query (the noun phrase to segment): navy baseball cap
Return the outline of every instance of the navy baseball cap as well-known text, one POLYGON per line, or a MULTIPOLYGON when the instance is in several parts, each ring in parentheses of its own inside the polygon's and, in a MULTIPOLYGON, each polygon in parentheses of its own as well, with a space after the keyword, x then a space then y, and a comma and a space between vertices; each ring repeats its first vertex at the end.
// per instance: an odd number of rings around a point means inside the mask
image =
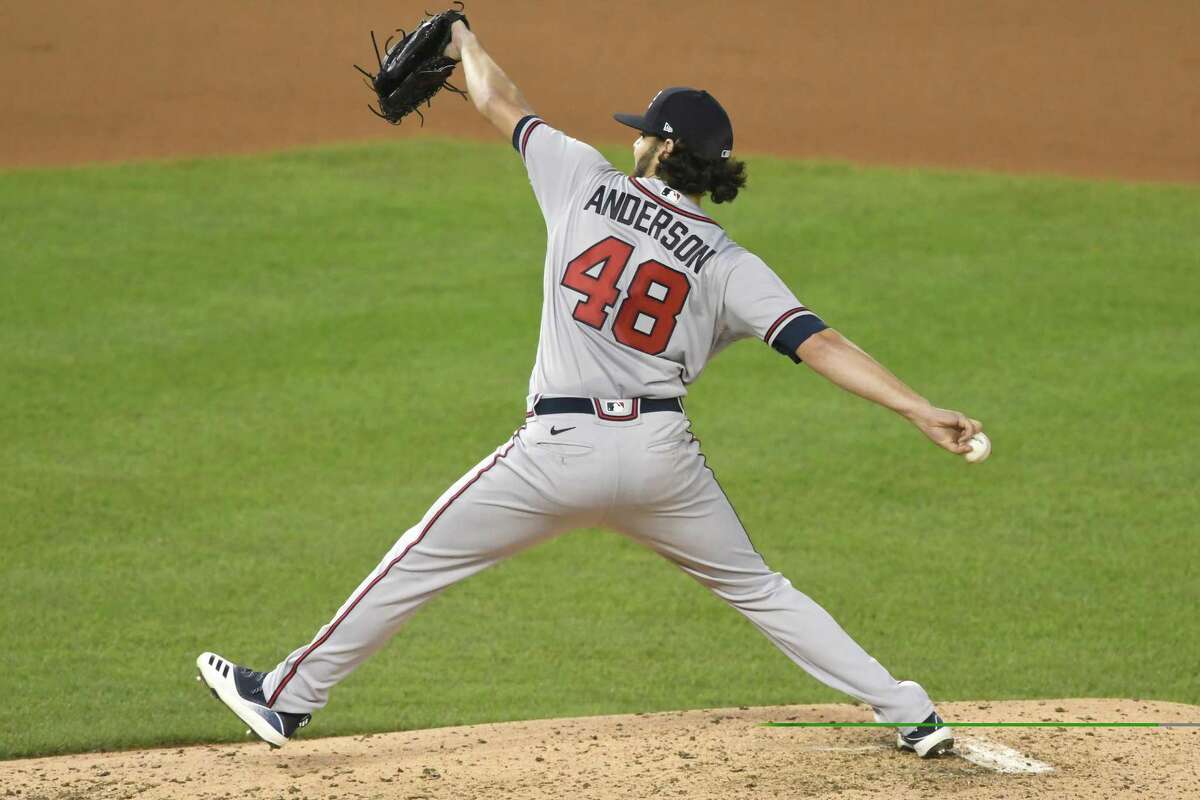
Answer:
POLYGON ((729 158, 733 145, 733 132, 729 117, 717 100, 706 91, 685 87, 671 87, 662 90, 654 97, 643 115, 617 113, 613 115, 615 120, 648 135, 660 138, 678 139, 703 158, 729 158))

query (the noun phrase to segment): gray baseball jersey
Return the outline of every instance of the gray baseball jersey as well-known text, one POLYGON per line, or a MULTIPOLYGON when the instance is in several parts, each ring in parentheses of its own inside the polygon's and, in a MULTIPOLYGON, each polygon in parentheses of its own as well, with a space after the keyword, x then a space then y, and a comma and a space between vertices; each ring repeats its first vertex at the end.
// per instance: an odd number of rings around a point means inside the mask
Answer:
POLYGON ((734 242, 722 228, 689 199, 657 179, 632 178, 616 170, 595 148, 572 138, 533 116, 523 119, 514 132, 514 145, 522 156, 548 231, 540 341, 530 384, 530 405, 537 396, 628 397, 682 397, 717 351, 740 338, 758 337, 792 359, 799 343, 825 326, 762 260, 734 242))
POLYGON ((631 178, 618 172, 594 149, 555 130, 534 116, 518 123, 512 141, 525 162, 548 232, 541 334, 525 422, 512 437, 459 479, 405 532, 317 635, 280 662, 262 683, 268 707, 302 714, 325 706, 331 689, 400 629, 409 616, 444 589, 524 549, 578 526, 603 525, 625 534, 668 559, 743 614, 797 665, 823 682, 872 706, 883 721, 909 722, 927 719, 934 709, 924 689, 912 681, 898 681, 849 636, 826 611, 766 565, 720 487, 680 406, 662 400, 681 397, 716 352, 737 339, 756 336, 795 360, 795 347, 824 326, 762 261, 733 242, 699 207, 658 180, 631 178), (656 398, 657 403, 638 413, 641 398, 656 398))

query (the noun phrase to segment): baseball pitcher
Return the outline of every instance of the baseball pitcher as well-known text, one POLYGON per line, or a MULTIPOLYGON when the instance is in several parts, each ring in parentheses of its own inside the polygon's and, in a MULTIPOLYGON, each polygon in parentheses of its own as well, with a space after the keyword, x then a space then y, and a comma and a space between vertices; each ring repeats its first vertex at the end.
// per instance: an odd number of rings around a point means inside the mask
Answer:
POLYGON ((513 554, 578 526, 603 526, 625 533, 668 559, 750 620, 771 642, 814 678, 872 707, 878 720, 897 723, 899 746, 927 757, 948 751, 954 739, 920 684, 897 680, 848 635, 824 609, 764 563, 702 454, 681 401, 710 359, 736 340, 755 338, 848 391, 896 412, 944 450, 962 455, 982 425, 960 413, 936 408, 807 308, 762 259, 738 245, 701 205, 705 196, 717 204, 733 200, 745 183, 745 166, 732 157, 734 138, 730 119, 712 94, 678 86, 658 91, 643 114, 615 114, 615 120, 636 130, 632 175, 618 170, 594 148, 567 135, 537 115, 458 14, 446 23, 446 43, 436 56, 462 63, 469 99, 512 145, 524 165, 547 228, 540 339, 531 375, 524 422, 512 437, 453 484, 393 546, 325 625, 268 672, 255 672, 208 651, 197 659, 201 680, 262 739, 278 747, 327 703, 331 689, 400 630, 407 619, 439 592, 513 554))

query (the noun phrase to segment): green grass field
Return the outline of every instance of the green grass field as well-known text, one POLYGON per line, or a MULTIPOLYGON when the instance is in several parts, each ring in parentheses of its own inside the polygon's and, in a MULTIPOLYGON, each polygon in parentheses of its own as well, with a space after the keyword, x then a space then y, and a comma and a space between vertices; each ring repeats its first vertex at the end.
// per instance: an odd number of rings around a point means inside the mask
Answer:
MULTIPOLYGON (((0 667, 0 757, 243 738, 242 728, 193 681, 195 654, 210 648, 264 669, 310 638, 393 542, 446 487, 519 426, 537 339, 544 228, 518 159, 506 145, 412 141, 263 157, 0 174, 0 667)), ((731 207, 713 209, 734 237, 773 264, 806 303, 935 401, 982 418, 996 445, 991 461, 976 468, 933 448, 901 420, 837 390, 754 341, 722 354, 695 387, 688 406, 712 464, 769 563, 822 603, 896 675, 920 679, 937 699, 1108 696, 1200 702, 1200 544, 1197 539, 1200 372, 1200 189, 877 169, 750 158, 751 189, 731 207)), ((306 736, 538 717, 843 699, 800 672, 739 616, 653 554, 609 533, 573 533, 449 590, 338 690, 306 736)))

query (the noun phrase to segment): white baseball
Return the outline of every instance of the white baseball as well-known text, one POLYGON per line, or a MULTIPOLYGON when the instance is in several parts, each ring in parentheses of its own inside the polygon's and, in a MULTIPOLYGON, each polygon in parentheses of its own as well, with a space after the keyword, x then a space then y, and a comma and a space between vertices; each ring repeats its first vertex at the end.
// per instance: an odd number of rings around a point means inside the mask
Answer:
POLYGON ((987 459, 991 451, 991 444, 990 440, 986 434, 980 432, 969 439, 968 444, 971 448, 970 452, 963 454, 968 463, 979 463, 987 459))

